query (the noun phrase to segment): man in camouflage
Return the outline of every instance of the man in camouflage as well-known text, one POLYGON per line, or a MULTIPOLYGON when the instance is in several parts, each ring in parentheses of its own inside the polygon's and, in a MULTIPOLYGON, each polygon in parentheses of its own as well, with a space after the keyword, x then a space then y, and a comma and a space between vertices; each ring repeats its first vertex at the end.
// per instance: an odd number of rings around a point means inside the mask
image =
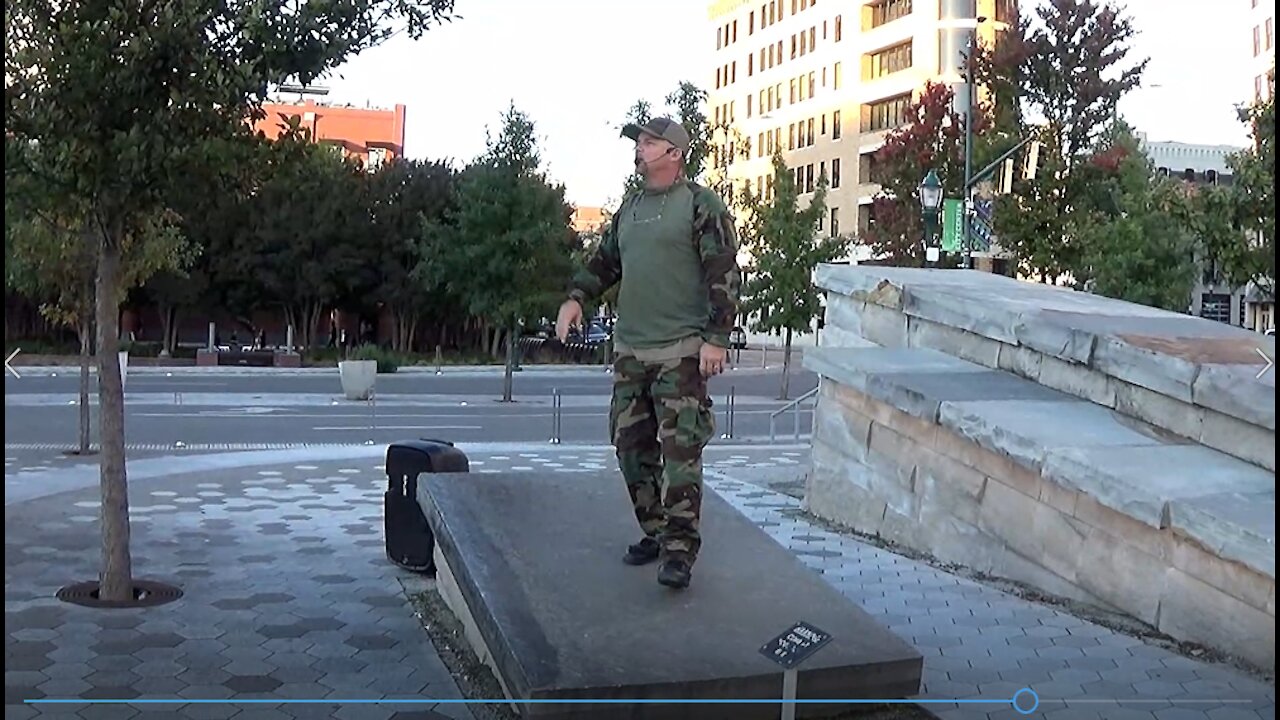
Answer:
POLYGON ((560 308, 556 332, 563 342, 570 326, 582 323, 582 302, 596 298, 620 282, 614 342, 616 353, 609 431, 644 538, 628 548, 623 561, 638 566, 661 559, 657 581, 668 587, 687 588, 701 544, 699 529, 702 488, 702 451, 716 430, 706 381, 725 369, 730 335, 737 314, 740 281, 734 220, 722 200, 712 191, 691 181, 684 172, 691 139, 684 127, 669 118, 656 118, 642 125, 626 125, 622 135, 635 141, 635 163, 646 184, 623 200, 586 267, 574 277, 569 298, 560 308))

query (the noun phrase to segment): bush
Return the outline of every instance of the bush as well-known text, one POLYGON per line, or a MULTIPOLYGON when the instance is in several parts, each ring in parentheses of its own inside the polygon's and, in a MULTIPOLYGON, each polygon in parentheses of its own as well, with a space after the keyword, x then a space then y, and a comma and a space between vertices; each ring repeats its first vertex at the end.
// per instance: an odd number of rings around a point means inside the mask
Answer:
POLYGON ((348 356, 348 360, 376 360, 378 373, 396 373, 400 365, 400 359, 394 352, 373 344, 366 344, 354 348, 348 356))

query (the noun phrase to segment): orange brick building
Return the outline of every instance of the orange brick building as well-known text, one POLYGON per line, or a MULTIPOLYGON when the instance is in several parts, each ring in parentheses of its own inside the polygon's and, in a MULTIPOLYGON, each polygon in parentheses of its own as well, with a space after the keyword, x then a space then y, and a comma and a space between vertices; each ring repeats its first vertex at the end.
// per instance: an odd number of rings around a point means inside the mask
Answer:
POLYGON ((376 169, 384 163, 404 155, 405 118, 406 106, 398 103, 393 109, 363 108, 324 103, 309 99, 294 103, 264 103, 265 118, 255 123, 255 129, 274 139, 281 134, 286 118, 297 117, 315 140, 340 146, 348 157, 358 159, 370 169, 376 169))

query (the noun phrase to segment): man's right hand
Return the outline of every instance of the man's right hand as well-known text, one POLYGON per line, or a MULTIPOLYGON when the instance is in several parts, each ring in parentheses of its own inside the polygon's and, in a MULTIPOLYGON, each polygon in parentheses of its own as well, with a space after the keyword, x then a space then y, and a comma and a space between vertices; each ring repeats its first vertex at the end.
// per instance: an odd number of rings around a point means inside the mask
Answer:
POLYGON ((561 343, 566 342, 570 328, 580 326, 582 322, 582 308, 579 302, 573 299, 567 299, 559 308, 556 326, 556 334, 561 343))

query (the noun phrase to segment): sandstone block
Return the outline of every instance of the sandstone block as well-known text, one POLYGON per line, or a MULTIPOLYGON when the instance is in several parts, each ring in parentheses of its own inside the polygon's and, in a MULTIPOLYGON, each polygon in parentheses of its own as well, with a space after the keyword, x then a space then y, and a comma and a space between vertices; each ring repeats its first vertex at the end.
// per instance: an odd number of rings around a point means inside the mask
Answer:
POLYGON ((1273 576, 1267 576, 1240 563, 1231 561, 1210 553, 1197 543, 1175 536, 1171 544, 1171 561, 1173 567, 1257 609, 1274 615, 1275 580, 1273 576))
POLYGON ((1138 419, 1169 431, 1181 437, 1195 441, 1200 438, 1205 410, 1199 407, 1128 382, 1112 378, 1110 382, 1115 398, 1115 409, 1124 415, 1138 419))
POLYGON ((1109 336, 1099 340, 1093 356, 1092 366, 1103 373, 1174 398, 1190 403, 1192 399, 1192 386, 1199 369, 1198 364, 1170 354, 1161 353, 1149 348, 1129 343, 1119 337, 1109 336))
POLYGON ((1040 383, 1068 394, 1107 407, 1115 407, 1115 394, 1108 376, 1087 366, 1066 361, 1050 356, 1042 356, 1038 378, 1040 383))
POLYGON ((1172 636, 1196 641, 1231 652, 1267 670, 1275 670, 1275 615, 1265 613, 1177 569, 1168 571, 1166 592, 1161 602, 1158 628, 1172 636))
MULTIPOLYGON (((1117 537, 1094 527, 1089 532, 1081 548, 1076 573, 1076 581, 1081 587, 1106 603, 1154 626, 1159 617, 1160 603, 1164 588, 1167 565, 1161 558, 1144 552, 1129 541, 1129 537, 1117 537)), ((1142 532, 1158 535, 1159 531, 1143 527, 1142 532)))
POLYGON ((1209 447, 1259 466, 1275 473, 1275 432, 1208 409, 1204 414, 1201 426, 1200 442, 1209 447))
POLYGON ((1002 343, 975 333, 941 324, 936 322, 910 316, 907 328, 907 343, 909 347, 933 349, 989 368, 996 368, 1002 343))
POLYGON ((1044 354, 1037 350, 1025 346, 1002 344, 997 361, 998 369, 1009 372, 1032 381, 1038 381, 1041 365, 1044 354))
POLYGON ((879 532, 887 504, 876 496, 865 472, 850 473, 850 466, 861 465, 820 440, 814 439, 811 467, 806 483, 805 507, 815 515, 860 531, 873 534, 879 532))
POLYGON ((1256 375, 1262 368, 1262 358, 1258 357, 1259 365, 1229 364, 1203 364, 1193 384, 1193 400, 1195 404, 1216 410, 1230 416, 1272 431, 1275 431, 1275 405, 1276 393, 1274 372, 1266 373, 1260 378, 1256 375))

